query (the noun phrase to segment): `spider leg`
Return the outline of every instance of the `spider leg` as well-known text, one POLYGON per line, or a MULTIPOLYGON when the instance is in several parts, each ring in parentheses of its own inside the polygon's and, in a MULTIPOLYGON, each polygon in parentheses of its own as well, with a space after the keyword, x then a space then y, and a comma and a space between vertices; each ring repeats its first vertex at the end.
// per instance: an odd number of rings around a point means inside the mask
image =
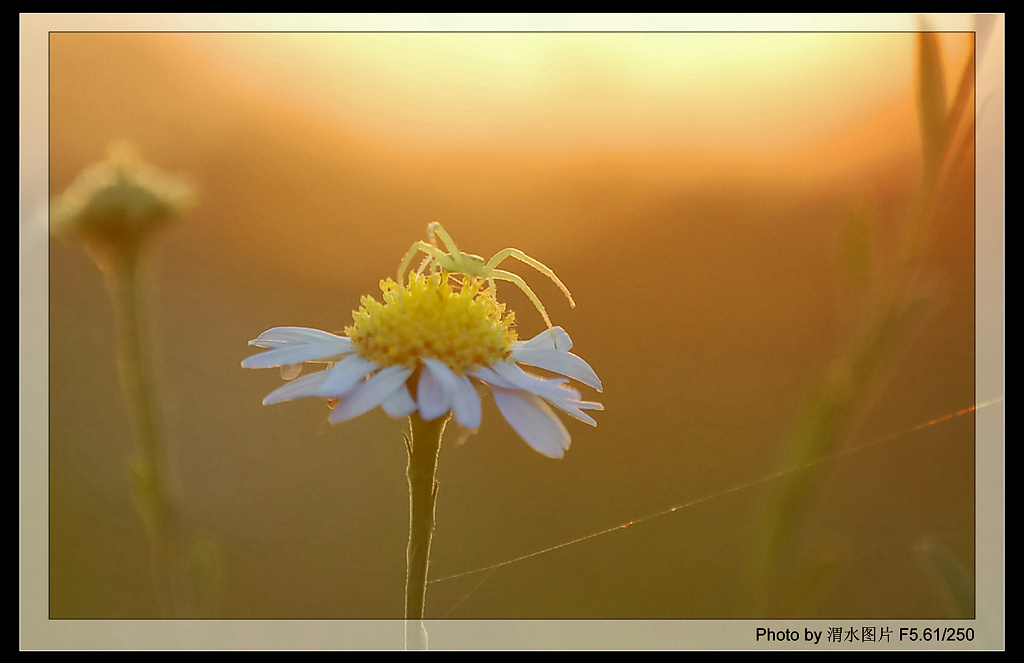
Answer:
MULTIPOLYGON (((451 237, 439 222, 430 222, 427 227, 427 233, 430 244, 436 251, 431 259, 438 270, 446 270, 451 273, 463 273, 472 276, 473 270, 468 271, 464 265, 463 255, 451 237), (438 237, 449 253, 444 253, 438 246, 438 237)), ((419 274, 429 261, 425 261, 420 270, 419 274)))
POLYGON ((415 273, 416 273, 416 276, 420 276, 424 272, 428 266, 435 259, 430 255, 426 255, 421 262, 415 273))
POLYGON ((440 238, 447 249, 451 258, 457 262, 461 253, 449 234, 445 230, 441 224, 437 222, 431 222, 428 226, 427 230, 428 236, 433 244, 435 241, 435 235, 440 238))
POLYGON ((421 274, 423 270, 429 263, 445 256, 443 252, 436 248, 422 241, 416 241, 410 248, 400 264, 398 270, 398 283, 404 284, 409 265, 415 255, 421 251, 427 255, 416 274, 421 274))
POLYGON ((490 279, 497 279, 509 281, 518 286, 528 297, 542 316, 551 334, 557 349, 557 342, 551 321, 543 305, 539 299, 522 278, 515 274, 502 270, 492 270, 490 274, 490 279))
POLYGON ((529 256, 520 250, 512 248, 506 248, 493 256, 487 263, 484 269, 485 274, 491 271, 507 273, 502 270, 496 270, 497 265, 507 258, 511 257, 519 260, 533 267, 553 281, 562 291, 565 295, 570 303, 571 307, 575 307, 575 303, 568 289, 560 280, 551 269, 536 259, 529 256))

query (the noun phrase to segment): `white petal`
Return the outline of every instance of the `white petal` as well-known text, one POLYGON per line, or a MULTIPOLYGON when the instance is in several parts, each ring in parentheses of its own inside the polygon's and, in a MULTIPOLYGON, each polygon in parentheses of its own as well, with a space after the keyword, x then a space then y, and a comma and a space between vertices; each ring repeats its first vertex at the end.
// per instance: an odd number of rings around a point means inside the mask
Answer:
POLYGON ((536 406, 547 414, 550 419, 557 425, 561 432, 561 442, 563 451, 567 451, 570 447, 571 443, 571 436, 560 419, 549 406, 546 402, 539 398, 535 399, 536 406))
POLYGON ((322 361, 336 356, 348 354, 353 352, 350 339, 319 330, 295 327, 282 327, 268 330, 249 343, 255 346, 269 348, 271 350, 244 359, 241 365, 245 368, 262 368, 298 364, 308 361, 322 361))
POLYGON ((384 400, 381 405, 387 414, 396 418, 407 416, 416 410, 416 403, 412 398, 407 386, 404 383, 398 390, 384 400))
POLYGON ((560 385, 568 381, 562 378, 552 379, 544 379, 528 374, 517 365, 512 363, 498 361, 492 367, 496 373, 519 389, 542 396, 546 398, 559 399, 565 397, 565 393, 560 385))
POLYGON ((270 350, 254 356, 248 357, 241 362, 242 368, 264 368, 298 364, 313 361, 324 361, 350 353, 352 349, 343 349, 335 344, 310 344, 312 345, 293 346, 270 350))
POLYGON ((551 458, 562 458, 571 441, 567 430, 558 418, 542 400, 535 396, 507 390, 497 387, 492 387, 495 403, 504 417, 521 438, 537 451, 551 458))
POLYGON ((303 344, 341 340, 347 341, 349 339, 331 333, 311 328, 299 327, 276 327, 263 332, 258 338, 248 342, 251 345, 268 348, 282 347, 286 345, 303 344))
POLYGON ((417 396, 419 415, 426 421, 431 421, 448 412, 451 408, 446 392, 430 370, 422 370, 417 387, 417 396))
POLYGON ((484 368, 478 368, 472 375, 490 385, 513 390, 524 390, 532 393, 539 392, 554 405, 568 414, 595 427, 598 422, 580 410, 593 409, 602 410, 603 406, 599 403, 582 401, 578 392, 563 385, 554 384, 526 374, 526 378, 520 382, 528 388, 523 389, 514 385, 490 369, 484 368))
POLYGON ((323 383, 327 377, 327 371, 320 371, 315 373, 298 378, 283 385, 266 396, 263 400, 263 405, 268 405, 304 397, 321 396, 320 391, 323 383))
POLYGON ((412 370, 401 366, 391 366, 382 370, 352 391, 350 395, 340 403, 332 410, 329 418, 332 423, 338 423, 358 416, 380 405, 404 384, 408 377, 412 374, 412 370))
POLYGON ((540 368, 569 377, 594 388, 599 392, 603 390, 601 382, 593 369, 588 363, 578 356, 561 349, 521 347, 523 348, 513 349, 511 357, 515 361, 540 368))
POLYGON ((458 376, 444 363, 439 360, 431 358, 423 358, 422 361, 427 368, 427 372, 431 373, 443 390, 447 401, 451 404, 457 420, 466 428, 475 429, 479 427, 481 420, 481 405, 480 400, 468 378, 464 376, 458 376))
POLYGON ((453 399, 455 416, 458 422, 467 429, 474 430, 479 429, 482 418, 482 409, 480 397, 468 378, 464 376, 458 376, 458 384, 460 392, 457 397, 453 399))
POLYGON ((566 332, 559 325, 550 330, 546 330, 538 334, 528 341, 513 343, 513 348, 521 347, 524 348, 538 348, 555 349, 557 344, 557 349, 563 351, 569 351, 572 347, 572 341, 566 332), (552 340, 552 331, 554 332, 555 340, 552 340))
POLYGON ((353 354, 347 356, 326 371, 327 377, 323 383, 320 395, 325 397, 340 396, 361 382, 364 377, 380 367, 376 364, 353 354))
POLYGON ((469 373, 472 377, 476 378, 488 384, 508 389, 516 389, 515 385, 506 380, 491 369, 486 367, 481 366, 476 368, 469 373))
POLYGON ((562 399, 548 399, 549 403, 577 419, 593 426, 597 426, 597 422, 591 417, 582 411, 586 409, 603 410, 603 406, 599 403, 581 401, 577 398, 573 397, 569 397, 562 399))

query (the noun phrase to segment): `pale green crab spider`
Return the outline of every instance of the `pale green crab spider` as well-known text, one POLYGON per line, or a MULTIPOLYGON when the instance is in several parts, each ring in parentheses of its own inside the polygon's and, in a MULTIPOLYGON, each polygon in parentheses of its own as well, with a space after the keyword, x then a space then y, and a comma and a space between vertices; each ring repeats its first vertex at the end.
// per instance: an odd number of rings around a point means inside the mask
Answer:
POLYGON ((496 298, 496 289, 495 280, 502 280, 511 282, 522 290, 541 314, 554 339, 555 335, 551 321, 541 301, 521 277, 509 271, 497 269, 498 265, 508 258, 515 258, 533 267, 552 280, 566 296, 571 306, 575 308, 575 303, 568 289, 549 267, 519 250, 512 248, 503 249, 486 261, 480 256, 461 252, 451 237, 438 222, 428 224, 427 232, 430 243, 418 241, 412 245, 400 264, 398 271, 398 282, 404 283, 411 262, 417 253, 424 252, 426 256, 415 273, 419 276, 431 264, 441 270, 487 281, 492 298, 496 298), (446 253, 436 246, 435 236, 440 238, 448 252, 446 253))

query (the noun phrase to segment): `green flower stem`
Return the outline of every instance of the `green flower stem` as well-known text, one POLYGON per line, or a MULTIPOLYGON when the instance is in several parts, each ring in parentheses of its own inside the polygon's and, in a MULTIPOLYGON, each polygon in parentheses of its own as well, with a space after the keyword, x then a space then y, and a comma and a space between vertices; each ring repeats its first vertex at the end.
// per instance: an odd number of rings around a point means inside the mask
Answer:
POLYGON ((429 564, 429 554, 435 519, 435 505, 437 490, 435 475, 441 438, 450 414, 425 422, 416 412, 410 415, 410 434, 406 441, 409 453, 408 476, 410 492, 410 529, 407 556, 407 574, 405 616, 407 620, 422 620, 424 612, 427 572, 429 564))
POLYGON ((120 251, 117 259, 107 264, 106 283, 114 307, 117 329, 117 353, 119 373, 134 431, 134 445, 131 469, 136 505, 146 528, 150 557, 152 577, 161 617, 181 616, 186 604, 182 592, 187 591, 187 583, 178 582, 181 564, 178 512, 168 494, 164 454, 158 428, 152 374, 146 346, 146 325, 141 287, 139 256, 137 250, 120 251))

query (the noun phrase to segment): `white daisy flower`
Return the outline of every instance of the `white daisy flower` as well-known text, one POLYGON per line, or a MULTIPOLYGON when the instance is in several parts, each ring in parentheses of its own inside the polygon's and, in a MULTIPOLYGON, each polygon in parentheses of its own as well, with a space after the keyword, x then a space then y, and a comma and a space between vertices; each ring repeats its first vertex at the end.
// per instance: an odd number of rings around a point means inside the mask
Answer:
POLYGON ((548 457, 561 458, 570 445, 570 436, 554 408, 596 427, 596 421, 585 411, 604 409, 600 403, 582 400, 581 393, 569 385, 569 378, 601 391, 602 383, 589 364, 570 351, 573 342, 560 326, 544 331, 528 341, 517 341, 512 319, 476 279, 464 279, 460 287, 452 287, 447 275, 413 276, 406 287, 389 280, 381 282, 384 304, 365 296, 345 336, 303 327, 279 327, 268 330, 249 343, 269 350, 241 361, 244 368, 281 367, 284 378, 298 376, 297 366, 307 363, 327 363, 326 369, 293 379, 265 397, 264 405, 308 397, 326 398, 332 407, 329 418, 332 423, 346 421, 380 406, 391 417, 403 417, 415 413, 428 422, 451 412, 458 423, 470 431, 480 427, 482 413, 478 387, 488 387, 501 414, 527 444, 548 457), (520 365, 532 366, 565 377, 545 378, 526 372, 520 365))

